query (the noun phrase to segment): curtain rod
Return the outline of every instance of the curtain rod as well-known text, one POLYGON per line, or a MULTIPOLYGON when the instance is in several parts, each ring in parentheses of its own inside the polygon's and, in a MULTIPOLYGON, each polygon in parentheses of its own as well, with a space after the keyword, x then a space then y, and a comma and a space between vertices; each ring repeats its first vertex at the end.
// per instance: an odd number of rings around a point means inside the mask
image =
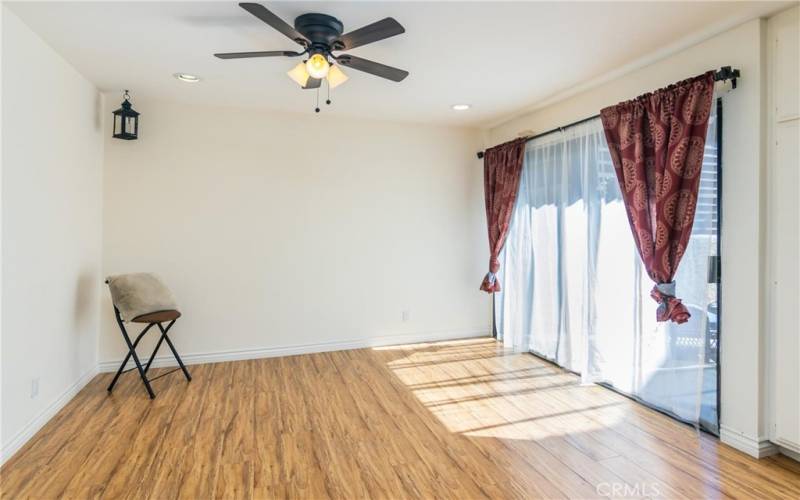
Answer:
MULTIPOLYGON (((740 69, 734 69, 730 66, 724 66, 714 74, 714 81, 720 81, 731 80, 733 89, 736 89, 736 82, 740 75, 740 69)), ((528 142, 556 132, 563 132, 564 129, 572 127, 595 119, 601 116, 597 114, 562 126, 561 126, 533 136, 527 137, 525 142, 528 142)), ((484 151, 480 151, 476 154, 478 159, 482 159, 484 156, 484 151)))

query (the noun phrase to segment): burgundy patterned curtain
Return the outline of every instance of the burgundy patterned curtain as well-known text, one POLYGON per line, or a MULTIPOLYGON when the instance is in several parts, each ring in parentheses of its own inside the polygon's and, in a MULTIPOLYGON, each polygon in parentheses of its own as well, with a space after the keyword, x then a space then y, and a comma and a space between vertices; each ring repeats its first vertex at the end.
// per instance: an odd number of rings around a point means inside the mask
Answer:
POLYGON ((483 280, 480 289, 489 293, 500 292, 501 287, 496 275, 500 267, 498 257, 506 240, 512 212, 518 192, 526 141, 523 137, 494 147, 487 150, 484 155, 484 178, 485 200, 490 251, 489 271, 483 280))
POLYGON ((650 296, 659 303, 657 321, 686 322, 690 316, 688 310, 675 295, 674 277, 689 240, 694 220, 708 122, 713 98, 714 72, 710 72, 602 110, 601 117, 607 141, 639 254, 651 279, 656 282, 650 296))

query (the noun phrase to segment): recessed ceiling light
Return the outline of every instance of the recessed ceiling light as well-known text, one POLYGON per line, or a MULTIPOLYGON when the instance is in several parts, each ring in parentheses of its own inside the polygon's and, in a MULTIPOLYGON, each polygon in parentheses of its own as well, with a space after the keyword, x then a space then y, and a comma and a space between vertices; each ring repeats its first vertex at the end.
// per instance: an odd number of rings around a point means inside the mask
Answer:
POLYGON ((200 81, 201 80, 198 76, 190 74, 184 73, 175 73, 173 76, 177 79, 184 82, 191 83, 196 83, 200 81))
POLYGON ((452 104, 452 109, 456 111, 464 111, 470 109, 471 106, 468 104, 454 104, 453 106, 452 104))

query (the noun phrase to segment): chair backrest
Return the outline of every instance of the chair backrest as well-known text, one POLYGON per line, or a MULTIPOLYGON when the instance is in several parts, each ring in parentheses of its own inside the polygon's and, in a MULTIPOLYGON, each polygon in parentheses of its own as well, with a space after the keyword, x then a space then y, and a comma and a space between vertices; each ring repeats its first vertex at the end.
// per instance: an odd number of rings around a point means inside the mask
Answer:
POLYGON ((140 316, 160 311, 179 310, 172 293, 157 275, 150 273, 132 273, 110 276, 106 279, 114 305, 120 313, 123 321, 130 321, 140 316))

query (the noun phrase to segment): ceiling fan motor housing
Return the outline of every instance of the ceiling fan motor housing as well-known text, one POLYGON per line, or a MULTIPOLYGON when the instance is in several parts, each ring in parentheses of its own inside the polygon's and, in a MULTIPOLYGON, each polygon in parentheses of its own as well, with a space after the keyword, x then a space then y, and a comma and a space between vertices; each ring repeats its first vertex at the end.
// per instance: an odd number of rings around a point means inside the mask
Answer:
POLYGON ((310 13, 299 16, 294 21, 295 29, 307 38, 311 43, 312 47, 315 46, 319 47, 324 46, 324 49, 329 50, 333 44, 343 34, 343 23, 334 17, 324 14, 314 13, 310 13))

